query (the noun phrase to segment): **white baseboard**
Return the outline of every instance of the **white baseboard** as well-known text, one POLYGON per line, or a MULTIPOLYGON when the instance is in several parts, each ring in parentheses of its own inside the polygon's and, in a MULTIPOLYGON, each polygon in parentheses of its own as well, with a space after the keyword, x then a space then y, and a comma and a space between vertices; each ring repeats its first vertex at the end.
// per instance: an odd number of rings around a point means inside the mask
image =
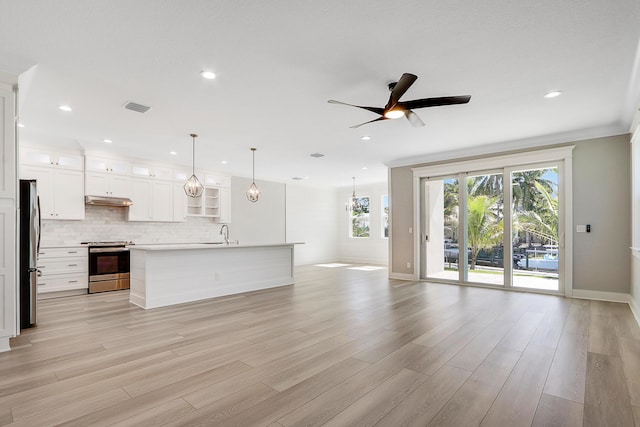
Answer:
POLYGON ((0 337, 0 352, 3 352, 10 351, 10 341, 9 337, 0 337))
POLYGON ((636 300, 631 296, 629 298, 629 305, 633 315, 635 319, 639 326, 640 326, 640 306, 636 300))
POLYGON ((389 274, 389 278, 392 279, 404 280, 415 281, 417 280, 415 276, 413 274, 399 273, 390 272, 389 274))
POLYGON ((583 290, 577 289, 573 289, 571 297, 576 298, 594 300, 625 303, 629 303, 631 298, 629 294, 599 291, 583 290))

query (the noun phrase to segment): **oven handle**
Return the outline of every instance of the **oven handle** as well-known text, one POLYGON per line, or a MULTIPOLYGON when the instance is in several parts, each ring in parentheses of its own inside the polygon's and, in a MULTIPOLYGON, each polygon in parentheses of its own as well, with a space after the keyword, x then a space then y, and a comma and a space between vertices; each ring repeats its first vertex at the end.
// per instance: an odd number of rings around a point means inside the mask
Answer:
POLYGON ((128 252, 130 248, 124 247, 98 247, 94 248, 89 248, 89 253, 100 253, 119 252, 128 252))

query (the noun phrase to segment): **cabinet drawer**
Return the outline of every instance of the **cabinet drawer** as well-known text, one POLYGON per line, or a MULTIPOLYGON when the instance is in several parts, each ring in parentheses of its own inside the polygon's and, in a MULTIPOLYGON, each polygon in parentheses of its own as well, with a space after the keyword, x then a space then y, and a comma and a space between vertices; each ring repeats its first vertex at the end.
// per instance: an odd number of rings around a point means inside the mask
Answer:
POLYGON ((88 273, 88 267, 87 258, 79 257, 70 257, 68 258, 42 259, 38 260, 37 267, 43 276, 59 274, 84 273, 88 273))
POLYGON ((37 278, 37 285, 38 293, 54 292, 77 289, 88 289, 88 277, 85 273, 84 275, 60 275, 48 277, 42 276, 37 278))
POLYGON ((41 248, 38 254, 38 260, 42 260, 52 258, 63 258, 70 257, 77 258, 81 257, 88 258, 88 248, 84 247, 80 247, 78 248, 41 248))

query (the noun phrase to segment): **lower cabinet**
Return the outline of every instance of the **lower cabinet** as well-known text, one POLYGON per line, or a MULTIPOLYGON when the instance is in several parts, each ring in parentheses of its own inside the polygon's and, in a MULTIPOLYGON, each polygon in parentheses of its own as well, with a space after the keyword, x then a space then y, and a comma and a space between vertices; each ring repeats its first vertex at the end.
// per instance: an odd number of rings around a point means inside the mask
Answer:
POLYGON ((83 290, 88 290, 88 249, 84 246, 76 247, 49 247, 40 249, 37 262, 38 274, 37 280, 38 294, 45 298, 53 296, 51 293, 66 291, 83 290))

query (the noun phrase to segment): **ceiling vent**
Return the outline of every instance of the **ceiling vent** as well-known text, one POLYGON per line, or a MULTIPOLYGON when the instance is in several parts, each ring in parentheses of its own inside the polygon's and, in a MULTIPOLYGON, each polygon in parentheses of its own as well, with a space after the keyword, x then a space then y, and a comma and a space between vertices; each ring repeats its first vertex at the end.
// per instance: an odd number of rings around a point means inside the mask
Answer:
POLYGON ((135 111, 141 113, 145 113, 151 108, 134 102, 128 101, 124 106, 124 108, 130 110, 135 111))
POLYGON ((309 155, 312 157, 317 158, 325 157, 324 156, 326 155, 319 153, 314 153, 309 155))

